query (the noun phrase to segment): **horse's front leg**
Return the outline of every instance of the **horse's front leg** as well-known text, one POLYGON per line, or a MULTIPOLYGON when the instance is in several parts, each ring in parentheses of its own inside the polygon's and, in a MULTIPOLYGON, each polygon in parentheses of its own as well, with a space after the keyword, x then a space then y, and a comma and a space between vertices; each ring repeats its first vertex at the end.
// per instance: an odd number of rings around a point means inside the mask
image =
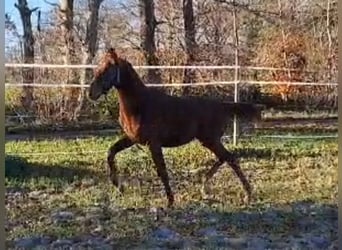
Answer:
POLYGON ((168 202, 168 207, 172 207, 172 206, 174 202, 174 196, 169 183, 169 179, 164 159, 161 146, 158 144, 151 144, 149 147, 156 169, 157 173, 161 180, 164 186, 166 194, 167 194, 168 202))
POLYGON ((122 191, 122 187, 120 185, 117 175, 117 170, 115 162, 115 157, 117 153, 134 145, 134 142, 131 140, 126 136, 120 138, 117 142, 110 147, 108 151, 107 161, 109 172, 109 176, 112 183, 121 191, 122 191))

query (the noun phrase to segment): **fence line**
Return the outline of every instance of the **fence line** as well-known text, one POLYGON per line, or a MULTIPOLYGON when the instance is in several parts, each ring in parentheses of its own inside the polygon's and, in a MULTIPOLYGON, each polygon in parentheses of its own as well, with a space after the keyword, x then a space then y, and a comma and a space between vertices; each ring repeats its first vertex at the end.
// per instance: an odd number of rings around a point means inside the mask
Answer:
MULTIPOLYGON (((338 86, 338 83, 334 82, 298 82, 276 81, 244 81, 246 80, 238 82, 241 84, 265 85, 282 85, 305 86, 338 86)), ((193 87, 202 86, 207 86, 228 85, 232 85, 236 83, 235 81, 220 81, 216 82, 209 82, 187 83, 177 83, 157 84, 155 83, 145 84, 146 86, 155 87, 174 87, 189 86, 193 87)), ((89 88, 90 85, 84 84, 86 85, 76 84, 54 84, 32 83, 5 83, 5 87, 22 87, 26 86, 35 87, 60 88, 89 88)))
MULTIPOLYGON (((335 135, 306 135, 302 136, 292 135, 265 135, 257 136, 255 137, 264 138, 272 138, 277 139, 275 138, 282 139, 316 139, 333 138, 338 138, 338 134, 333 134, 335 135)), ((241 137, 253 137, 253 135, 241 135, 243 136, 238 136, 241 137)), ((221 138, 230 138, 234 136, 232 136, 224 136, 221 138)))
MULTIPOLYGON (((108 153, 108 150, 97 150, 95 151, 62 151, 34 152, 5 152, 5 154, 10 155, 31 156, 38 156, 57 155, 80 155, 87 154, 87 155, 94 154, 108 153)), ((287 135, 289 136, 273 135, 267 135, 263 136, 256 136, 259 137, 263 138, 284 139, 315 139, 334 138, 338 138, 338 135, 315 136, 295 136, 287 135)), ((245 135, 241 137, 252 137, 252 135, 245 135)), ((221 138, 230 138, 233 136, 224 136, 221 138)))
MULTIPOLYGON (((235 96, 237 89, 237 85, 242 84, 267 85, 309 86, 337 86, 337 82, 298 82, 276 81, 250 81, 235 79, 235 81, 204 82, 192 83, 174 83, 160 84, 152 83, 146 84, 146 86, 157 87, 177 87, 188 86, 192 87, 226 85, 235 85, 235 96)), ((257 70, 280 71, 300 71, 299 69, 264 67, 253 66, 227 65, 210 66, 206 65, 162 65, 152 66, 142 65, 140 66, 132 66, 137 69, 232 69, 239 70, 237 69, 257 70)), ((11 63, 6 63, 4 67, 44 68, 79 68, 96 68, 98 65, 77 65, 55 64, 33 64, 11 63)), ((31 87, 64 88, 89 88, 89 85, 77 84, 54 84, 32 83, 5 83, 5 87, 22 87, 26 86, 31 87)), ((296 139, 293 136, 289 137, 278 135, 270 136, 260 136, 266 138, 283 138, 296 139)), ((53 154, 68 154, 71 152, 53 152, 53 154)), ((235 129, 232 137, 236 138, 237 135, 235 129)), ((330 136, 324 136, 319 138, 332 138, 330 136)), ((302 139, 306 139, 307 137, 299 137, 302 139)), ((317 135, 316 137, 308 137, 310 138, 318 138, 317 135)), ((75 152, 76 155, 81 152, 75 152)), ((28 155, 32 155, 32 153, 27 153, 28 155)), ((88 153, 95 153, 93 152, 85 152, 88 153)))
MULTIPOLYGON (((132 68, 139 69, 237 69, 235 68, 242 69, 259 70, 280 71, 300 71, 300 69, 288 68, 263 67, 261 66, 250 66, 220 65, 136 65, 132 68)), ((5 67, 9 67, 13 68, 17 67, 30 68, 74 68, 78 69, 91 68, 96 68, 97 65, 90 64, 86 65, 82 64, 72 64, 74 65, 66 64, 35 64, 15 63, 5 63, 5 67)))

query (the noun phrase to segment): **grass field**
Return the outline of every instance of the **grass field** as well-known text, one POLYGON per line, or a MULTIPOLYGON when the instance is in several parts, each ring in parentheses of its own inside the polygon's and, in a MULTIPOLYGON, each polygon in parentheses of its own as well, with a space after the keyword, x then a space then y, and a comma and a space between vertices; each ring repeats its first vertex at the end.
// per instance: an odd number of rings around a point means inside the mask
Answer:
POLYGON ((242 169, 248 177, 254 189, 255 201, 248 207, 242 203, 243 192, 241 184, 230 169, 224 165, 210 183, 210 199, 203 199, 200 192, 200 173, 209 168, 214 162, 214 156, 196 142, 174 149, 163 149, 173 188, 176 194, 176 207, 172 210, 161 209, 166 205, 164 190, 154 170, 148 151, 135 147, 118 154, 117 160, 121 177, 126 184, 126 191, 122 197, 108 181, 105 161, 107 148, 117 139, 114 137, 95 137, 78 140, 55 140, 6 142, 6 202, 7 220, 6 227, 8 248, 19 246, 76 246, 80 249, 141 249, 185 248, 192 249, 215 249, 219 247, 233 249, 286 249, 331 249, 337 239, 337 161, 338 148, 337 139, 311 140, 250 139, 241 141, 236 148, 227 143, 226 146, 239 155, 242 169))

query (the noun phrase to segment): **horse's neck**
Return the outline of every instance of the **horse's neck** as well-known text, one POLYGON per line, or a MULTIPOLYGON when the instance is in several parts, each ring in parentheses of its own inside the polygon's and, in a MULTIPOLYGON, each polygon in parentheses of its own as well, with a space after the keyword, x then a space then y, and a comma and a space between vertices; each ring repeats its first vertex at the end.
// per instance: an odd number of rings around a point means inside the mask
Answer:
POLYGON ((131 69, 129 73, 129 74, 126 75, 126 79, 124 80, 128 83, 126 84, 122 84, 128 87, 118 90, 120 110, 120 112, 123 112, 128 115, 139 115, 139 111, 140 111, 146 96, 147 88, 142 81, 137 73, 134 69, 131 69))
POLYGON ((139 84, 141 83, 137 83, 137 85, 131 88, 118 90, 118 94, 120 109, 120 111, 125 113, 128 115, 139 115, 139 111, 140 111, 144 101, 146 86, 142 85, 139 84))
POLYGON ((142 80, 139 76, 137 72, 133 69, 131 69, 130 81, 132 81, 134 86, 137 88, 141 89, 145 89, 146 87, 142 80))

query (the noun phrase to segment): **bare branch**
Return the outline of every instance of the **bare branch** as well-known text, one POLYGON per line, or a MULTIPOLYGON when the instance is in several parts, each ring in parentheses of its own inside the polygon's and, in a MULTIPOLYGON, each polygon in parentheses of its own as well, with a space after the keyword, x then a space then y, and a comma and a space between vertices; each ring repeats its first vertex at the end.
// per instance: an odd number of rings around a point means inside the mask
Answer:
POLYGON ((122 40, 127 42, 131 45, 133 49, 137 50, 141 50, 142 49, 140 45, 138 45, 134 42, 129 39, 127 35, 121 37, 122 40))
POLYGON ((39 8, 40 10, 40 7, 36 7, 30 10, 31 14, 32 13, 38 10, 39 8))
POLYGON ((268 15, 274 16, 274 17, 278 16, 278 12, 274 12, 262 10, 253 9, 247 4, 236 3, 235 1, 217 0, 213 0, 216 1, 216 2, 225 4, 231 7, 235 7, 246 11, 253 14, 258 17, 262 18, 271 23, 273 23, 275 22, 268 17, 270 16, 265 16, 265 14, 268 15))
POLYGON ((60 5, 56 3, 52 3, 46 0, 44 0, 44 2, 54 7, 57 7, 59 10, 60 6, 60 5))
POLYGON ((32 13, 38 10, 39 8, 40 10, 40 7, 36 7, 32 9, 29 9, 27 5, 23 5, 21 4, 19 5, 16 3, 13 5, 20 11, 28 10, 31 14, 32 13))
POLYGON ((168 22, 164 20, 158 20, 160 21, 155 21, 155 25, 158 26, 158 25, 167 24, 168 22))

